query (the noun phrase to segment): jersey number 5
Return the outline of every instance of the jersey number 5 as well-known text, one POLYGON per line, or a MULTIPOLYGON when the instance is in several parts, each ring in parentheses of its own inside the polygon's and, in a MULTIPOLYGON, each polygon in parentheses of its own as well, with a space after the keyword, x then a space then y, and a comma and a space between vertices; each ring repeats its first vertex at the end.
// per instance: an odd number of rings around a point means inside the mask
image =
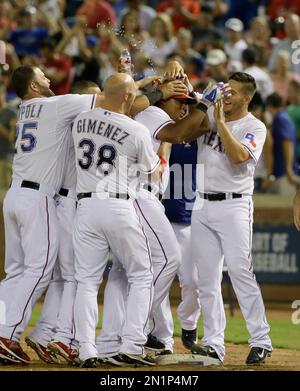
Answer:
MULTIPOLYGON (((117 152, 114 146, 110 144, 104 144, 98 149, 96 167, 100 169, 102 174, 107 175, 109 174, 114 166, 114 162, 117 156, 117 152)), ((77 146, 83 150, 83 158, 78 160, 78 164, 82 169, 87 170, 90 168, 94 161, 95 144, 92 140, 88 139, 82 139, 77 146)))
MULTIPOLYGON (((16 130, 16 140, 18 141, 19 134, 21 133, 21 141, 20 146, 22 151, 26 153, 28 152, 32 152, 32 151, 36 146, 36 138, 34 135, 37 129, 37 122, 34 122, 30 123, 26 123, 22 125, 18 124, 17 123, 16 130)), ((17 144, 16 146, 15 153, 17 153, 17 144)))

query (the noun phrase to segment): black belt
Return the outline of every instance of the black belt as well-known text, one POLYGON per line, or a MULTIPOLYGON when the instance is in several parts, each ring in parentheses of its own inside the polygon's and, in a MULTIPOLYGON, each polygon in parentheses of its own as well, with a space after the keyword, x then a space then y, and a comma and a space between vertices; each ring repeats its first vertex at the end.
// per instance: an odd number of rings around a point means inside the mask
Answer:
POLYGON ((64 188, 61 188, 59 191, 59 195, 66 197, 68 196, 69 190, 64 188))
POLYGON ((23 180, 21 184, 21 187, 26 188, 28 188, 33 189, 38 191, 40 188, 40 184, 35 182, 24 180, 23 180))
MULTIPOLYGON (((147 189, 151 194, 152 192, 152 186, 150 185, 148 185, 144 188, 147 189)), ((163 194, 159 193, 158 194, 154 194, 158 197, 159 201, 161 201, 163 197, 163 194)))
MULTIPOLYGON (((110 192, 108 193, 110 198, 123 199, 129 200, 128 199, 130 198, 128 194, 126 193, 110 193, 110 192)), ((78 201, 82 199, 83 198, 91 198, 93 193, 91 192, 87 192, 89 193, 78 193, 77 196, 78 201)))
MULTIPOLYGON (((200 198, 211 201, 222 201, 228 199, 227 194, 225 193, 200 193, 199 191, 199 194, 200 198)), ((230 200, 231 198, 233 199, 242 198, 242 194, 235 193, 231 193, 231 195, 230 200)))

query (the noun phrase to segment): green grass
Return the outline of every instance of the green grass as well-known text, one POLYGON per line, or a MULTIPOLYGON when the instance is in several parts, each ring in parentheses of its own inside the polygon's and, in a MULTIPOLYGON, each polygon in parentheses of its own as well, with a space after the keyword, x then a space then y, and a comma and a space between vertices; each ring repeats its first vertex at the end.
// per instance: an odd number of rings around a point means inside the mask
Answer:
MULTIPOLYGON (((295 325, 289 320, 276 320, 268 319, 271 329, 270 336, 271 336, 274 348, 300 349, 300 325, 295 325)), ((246 328, 244 320, 238 317, 232 317, 227 316, 227 325, 225 333, 225 341, 237 344, 247 344, 249 334, 246 328)), ((41 304, 37 304, 34 309, 29 325, 33 327, 40 317, 41 308, 41 304)), ((181 328, 177 316, 174 316, 174 325, 175 327, 174 336, 181 336, 181 328)), ((198 324, 199 337, 203 337, 203 328, 202 317, 198 324)), ((99 310, 99 323, 101 326, 102 320, 102 314, 99 310)))

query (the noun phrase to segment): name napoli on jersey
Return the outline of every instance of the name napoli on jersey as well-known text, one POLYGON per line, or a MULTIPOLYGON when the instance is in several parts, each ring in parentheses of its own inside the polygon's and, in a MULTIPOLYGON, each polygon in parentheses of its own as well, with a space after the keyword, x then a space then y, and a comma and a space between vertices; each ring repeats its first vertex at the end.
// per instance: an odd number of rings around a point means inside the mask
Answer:
POLYGON ((77 133, 83 133, 100 135, 107 138, 117 142, 121 145, 123 145, 125 140, 131 135, 129 133, 116 126, 111 124, 112 123, 107 123, 103 121, 84 118, 85 119, 79 119, 77 123, 77 133))
POLYGON ((203 140, 203 144, 210 146, 214 150, 221 153, 225 153, 224 147, 221 141, 221 139, 217 134, 217 133, 212 131, 210 132, 205 134, 203 140))
POLYGON ((43 104, 29 104, 25 106, 20 106, 20 108, 18 112, 18 119, 19 121, 31 119, 39 119, 43 108, 43 104))

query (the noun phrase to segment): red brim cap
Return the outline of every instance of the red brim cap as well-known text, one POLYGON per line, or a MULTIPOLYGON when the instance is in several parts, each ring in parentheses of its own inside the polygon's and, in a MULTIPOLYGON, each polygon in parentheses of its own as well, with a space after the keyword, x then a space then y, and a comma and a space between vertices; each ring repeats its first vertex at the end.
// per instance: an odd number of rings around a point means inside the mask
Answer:
POLYGON ((171 97, 175 99, 181 100, 184 102, 182 103, 189 104, 195 104, 197 103, 197 99, 193 97, 188 95, 189 94, 180 94, 182 95, 178 95, 171 97))

